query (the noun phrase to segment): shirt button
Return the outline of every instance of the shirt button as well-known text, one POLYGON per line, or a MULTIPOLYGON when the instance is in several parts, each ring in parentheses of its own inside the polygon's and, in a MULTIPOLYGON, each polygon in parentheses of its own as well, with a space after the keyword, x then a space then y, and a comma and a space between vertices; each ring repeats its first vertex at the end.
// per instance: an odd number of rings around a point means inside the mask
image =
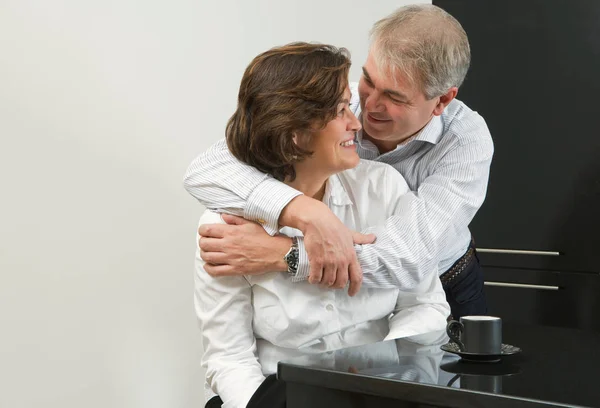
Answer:
POLYGON ((260 224, 264 225, 266 222, 264 219, 259 219, 256 221, 260 224))
POLYGON ((334 306, 330 304, 329 303, 326 307, 327 312, 328 311, 332 311, 334 310, 334 306))

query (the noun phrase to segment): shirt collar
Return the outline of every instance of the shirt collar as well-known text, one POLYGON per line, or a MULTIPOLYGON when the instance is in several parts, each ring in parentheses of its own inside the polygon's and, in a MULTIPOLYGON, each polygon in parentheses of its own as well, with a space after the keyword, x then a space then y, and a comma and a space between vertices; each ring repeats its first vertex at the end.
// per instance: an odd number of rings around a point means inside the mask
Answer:
MULTIPOLYGON (((443 120, 441 116, 434 116, 420 132, 399 144, 398 143, 398 147, 406 145, 415 140, 426 142, 433 144, 437 144, 440 140, 443 134, 443 120)), ((359 146, 367 148, 368 147, 363 145, 363 129, 356 133, 356 138, 359 146)), ((362 123, 362 112, 359 118, 362 123)))
POLYGON ((330 177, 327 182, 323 198, 323 202, 326 203, 330 202, 335 205, 341 206, 348 205, 352 205, 352 202, 339 176, 337 174, 330 177))
POLYGON ((443 134, 443 121, 441 115, 439 116, 434 116, 429 122, 414 138, 414 140, 418 140, 426 142, 433 144, 437 144, 440 140, 443 134))

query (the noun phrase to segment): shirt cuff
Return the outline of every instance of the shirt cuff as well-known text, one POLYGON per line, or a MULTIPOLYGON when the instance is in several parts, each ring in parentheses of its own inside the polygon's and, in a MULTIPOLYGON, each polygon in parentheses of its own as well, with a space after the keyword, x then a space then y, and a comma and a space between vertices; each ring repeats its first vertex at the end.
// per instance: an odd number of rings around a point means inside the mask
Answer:
POLYGON ((280 215, 283 210, 292 199, 302 194, 298 191, 272 178, 267 178, 257 186, 248 198, 245 210, 245 217, 246 219, 260 223, 267 232, 271 235, 275 235, 280 229, 278 223, 280 215))
POLYGON ((296 282, 305 281, 308 279, 310 270, 308 256, 305 247, 303 237, 297 237, 298 247, 298 251, 299 259, 298 268, 296 274, 292 278, 292 282, 296 282))

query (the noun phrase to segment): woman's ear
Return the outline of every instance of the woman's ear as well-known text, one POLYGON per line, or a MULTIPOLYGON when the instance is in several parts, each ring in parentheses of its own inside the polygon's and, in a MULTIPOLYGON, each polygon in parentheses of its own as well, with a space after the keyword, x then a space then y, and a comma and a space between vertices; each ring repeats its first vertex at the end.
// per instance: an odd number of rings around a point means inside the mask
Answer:
MULTIPOLYGON (((299 138, 298 133, 294 132, 292 138, 292 142, 293 140, 294 145, 299 146, 299 138)), ((296 155, 292 155, 291 158, 294 161, 298 160, 296 155)))
POLYGON ((302 149, 306 149, 309 147, 310 141, 310 132, 306 131, 295 131, 293 134, 292 140, 296 146, 302 149))

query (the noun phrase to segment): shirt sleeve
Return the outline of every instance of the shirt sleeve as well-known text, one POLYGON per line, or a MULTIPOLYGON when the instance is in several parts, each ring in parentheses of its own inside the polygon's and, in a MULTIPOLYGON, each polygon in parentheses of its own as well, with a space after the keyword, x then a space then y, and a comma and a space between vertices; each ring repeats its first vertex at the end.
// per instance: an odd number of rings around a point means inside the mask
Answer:
POLYGON ((290 201, 301 193, 268 175, 236 159, 229 150, 225 140, 221 140, 195 159, 188 168, 184 178, 184 186, 187 191, 208 209, 234 214, 262 224, 266 231, 272 235, 276 234, 279 230, 278 222, 281 212, 290 201))
POLYGON ((357 246, 357 254, 363 273, 363 286, 368 287, 397 287, 403 290, 414 290, 428 274, 438 274, 438 265, 445 243, 459 229, 468 226, 485 199, 493 148, 491 139, 487 140, 457 146, 446 154, 436 165, 431 174, 420 185, 416 191, 404 191, 406 183, 398 173, 391 169, 387 179, 387 202, 391 204, 391 215, 383 226, 367 228, 363 233, 374 233, 377 237, 374 244, 357 246))
MULTIPOLYGON (((223 277, 213 278, 204 269, 204 264, 197 248, 195 263, 195 289, 194 304, 201 331, 204 353, 201 364, 206 370, 206 381, 213 391, 220 396, 224 403, 222 408, 244 408, 256 390, 265 379, 257 355, 256 340, 254 336, 252 324, 253 316, 251 298, 251 286, 244 276, 223 277)), ((219 215, 207 210, 201 218, 200 223, 224 223, 219 215)))
POLYGON ((443 331, 446 327, 447 323, 447 319, 451 312, 440 280, 437 274, 431 273, 424 276, 421 283, 411 292, 400 290, 397 299, 393 314, 389 321, 389 332, 385 340, 417 336, 432 332, 443 331))

